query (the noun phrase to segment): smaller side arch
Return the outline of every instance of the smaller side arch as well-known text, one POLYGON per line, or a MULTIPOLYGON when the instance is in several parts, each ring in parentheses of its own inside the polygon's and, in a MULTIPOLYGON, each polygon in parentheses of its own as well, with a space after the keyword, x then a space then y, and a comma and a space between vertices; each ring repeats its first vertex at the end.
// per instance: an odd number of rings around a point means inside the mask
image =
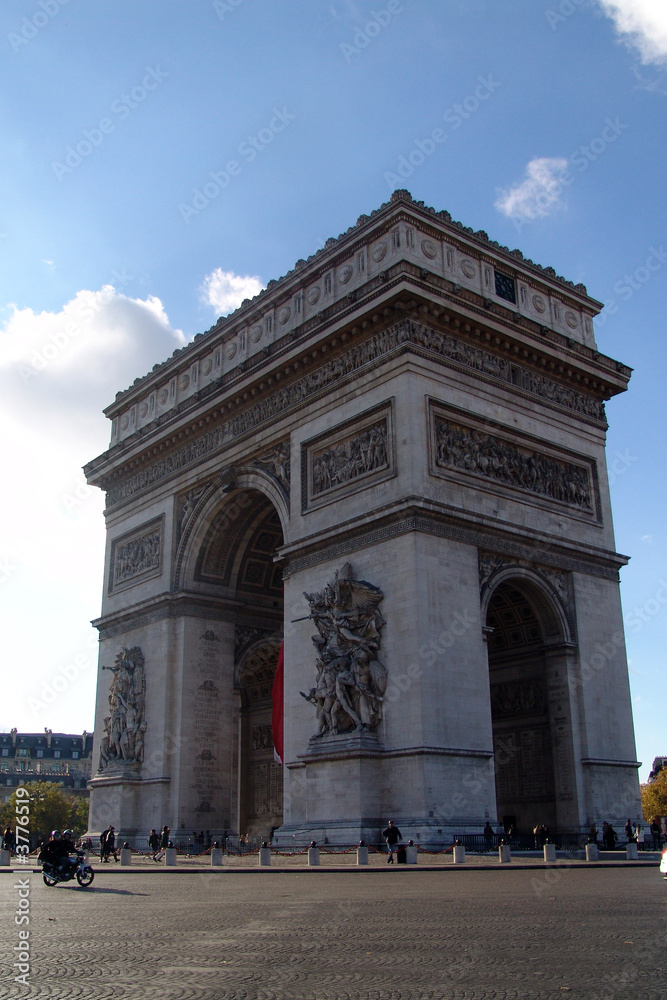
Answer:
POLYGON ((267 633, 244 647, 242 653, 236 660, 234 666, 234 688, 242 688, 244 681, 248 679, 250 675, 255 675, 258 670, 269 669, 272 664, 274 673, 282 640, 282 636, 276 633, 267 633))
POLYGON ((484 584, 481 593, 481 604, 482 622, 487 621, 490 602, 497 589, 504 584, 511 584, 524 594, 529 600, 534 609, 542 629, 545 643, 549 645, 561 643, 576 645, 576 638, 569 611, 555 587, 544 577, 537 572, 526 567, 509 565, 494 571, 484 584))

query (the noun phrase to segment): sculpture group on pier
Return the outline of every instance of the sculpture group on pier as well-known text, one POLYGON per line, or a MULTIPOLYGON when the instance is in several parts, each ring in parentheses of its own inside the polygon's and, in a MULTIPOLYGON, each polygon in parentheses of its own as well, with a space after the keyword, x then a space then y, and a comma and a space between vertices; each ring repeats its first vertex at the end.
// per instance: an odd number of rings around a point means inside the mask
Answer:
POLYGON ((317 708, 318 729, 313 738, 352 732, 363 733, 376 730, 382 718, 383 697, 387 686, 387 670, 378 658, 381 639, 380 631, 386 623, 378 607, 384 596, 380 589, 364 581, 353 580, 350 563, 346 563, 322 592, 303 593, 310 606, 310 616, 315 622, 319 634, 311 638, 317 650, 316 667, 317 673, 315 685, 308 693, 299 692, 317 708))
POLYGON ((122 649, 117 655, 113 667, 103 666, 102 670, 110 670, 114 673, 109 692, 109 715, 104 720, 104 735, 101 741, 99 771, 103 771, 112 764, 140 763, 143 759, 146 724, 144 717, 145 711, 145 690, 144 657, 140 647, 122 649))

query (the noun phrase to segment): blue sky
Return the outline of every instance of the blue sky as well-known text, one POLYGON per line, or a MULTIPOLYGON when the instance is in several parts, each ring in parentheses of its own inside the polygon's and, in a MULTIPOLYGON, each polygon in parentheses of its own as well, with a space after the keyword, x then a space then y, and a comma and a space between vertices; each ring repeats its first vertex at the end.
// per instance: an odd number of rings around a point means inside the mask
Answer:
POLYGON ((107 447, 109 428, 101 412, 117 392, 254 292, 382 203, 396 186, 564 275, 609 305, 596 327, 599 349, 636 369, 627 394, 608 403, 609 451, 618 550, 633 557, 621 576, 641 777, 655 756, 667 753, 663 665, 667 634, 667 574, 664 520, 664 312, 667 236, 664 190, 667 92, 667 14, 655 0, 464 0, 182 0, 5 0, 0 11, 0 410, 0 435, 5 473, 0 561, 4 651, 10 675, 21 679, 0 714, 0 728, 75 730, 92 727, 95 680, 94 634, 87 623, 100 612, 104 539, 101 495, 84 485, 80 467, 107 447))

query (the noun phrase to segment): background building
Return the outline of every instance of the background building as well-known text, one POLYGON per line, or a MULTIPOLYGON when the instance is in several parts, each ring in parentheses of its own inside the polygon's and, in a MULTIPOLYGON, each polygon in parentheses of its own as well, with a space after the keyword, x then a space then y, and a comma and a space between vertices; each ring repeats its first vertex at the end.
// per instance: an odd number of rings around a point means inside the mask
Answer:
POLYGON ((87 785, 91 772, 93 738, 91 733, 73 734, 52 733, 51 729, 45 729, 43 733, 19 733, 15 728, 8 734, 0 734, 0 783, 2 790, 3 801, 8 801, 13 791, 18 785, 33 781, 46 781, 55 783, 67 790, 80 794, 87 794, 87 785))

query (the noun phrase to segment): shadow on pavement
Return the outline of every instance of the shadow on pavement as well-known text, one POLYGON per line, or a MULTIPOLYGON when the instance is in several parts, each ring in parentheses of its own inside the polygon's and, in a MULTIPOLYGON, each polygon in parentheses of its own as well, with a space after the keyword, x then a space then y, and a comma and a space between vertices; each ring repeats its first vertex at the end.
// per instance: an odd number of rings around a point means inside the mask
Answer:
POLYGON ((93 885, 88 887, 72 886, 63 887, 73 891, 89 894, 112 894, 119 895, 142 896, 149 896, 149 893, 137 892, 126 889, 116 889, 104 887, 98 887, 93 885))

